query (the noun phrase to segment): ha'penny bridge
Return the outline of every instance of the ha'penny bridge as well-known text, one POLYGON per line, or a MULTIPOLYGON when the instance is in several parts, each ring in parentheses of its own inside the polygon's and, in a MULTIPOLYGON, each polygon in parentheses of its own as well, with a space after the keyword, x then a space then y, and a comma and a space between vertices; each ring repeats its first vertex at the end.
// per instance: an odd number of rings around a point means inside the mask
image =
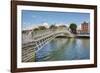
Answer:
POLYGON ((59 36, 74 37, 74 36, 68 29, 64 28, 62 29, 51 29, 36 31, 27 31, 22 34, 23 39, 22 37, 23 40, 22 41, 22 62, 33 62, 34 57, 36 53, 52 40, 59 36))

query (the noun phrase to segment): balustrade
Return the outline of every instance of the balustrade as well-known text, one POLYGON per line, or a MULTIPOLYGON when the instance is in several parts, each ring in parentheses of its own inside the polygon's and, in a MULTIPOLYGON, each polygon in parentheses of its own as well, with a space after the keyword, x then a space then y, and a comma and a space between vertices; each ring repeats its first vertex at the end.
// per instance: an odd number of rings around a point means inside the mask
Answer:
POLYGON ((44 46, 56 37, 63 33, 65 33, 69 34, 72 38, 73 34, 71 33, 66 29, 45 29, 47 30, 33 31, 29 32, 29 34, 23 34, 23 38, 22 41, 23 39, 22 44, 22 61, 28 62, 26 61, 32 61, 35 56, 34 54, 34 56, 32 55, 34 51, 35 54, 37 52, 44 46))

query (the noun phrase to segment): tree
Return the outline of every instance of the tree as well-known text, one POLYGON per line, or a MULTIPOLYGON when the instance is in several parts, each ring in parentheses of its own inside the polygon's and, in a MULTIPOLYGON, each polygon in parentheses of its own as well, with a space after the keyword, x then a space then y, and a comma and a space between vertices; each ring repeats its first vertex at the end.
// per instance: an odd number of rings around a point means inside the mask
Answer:
POLYGON ((45 30, 48 29, 44 26, 39 26, 38 28, 41 30, 45 30))
POLYGON ((38 31, 40 29, 38 28, 34 28, 33 31, 38 31))
POLYGON ((63 25, 59 25, 61 26, 57 26, 61 29, 67 28, 67 26, 63 25))
POLYGON ((66 26, 65 25, 61 25, 58 27, 62 27, 66 28, 66 26))
POLYGON ((54 25, 52 25, 48 28, 52 29, 56 29, 58 27, 54 25))
POLYGON ((69 27, 70 28, 72 33, 76 34, 77 33, 76 28, 77 30, 77 25, 75 23, 71 23, 69 27))

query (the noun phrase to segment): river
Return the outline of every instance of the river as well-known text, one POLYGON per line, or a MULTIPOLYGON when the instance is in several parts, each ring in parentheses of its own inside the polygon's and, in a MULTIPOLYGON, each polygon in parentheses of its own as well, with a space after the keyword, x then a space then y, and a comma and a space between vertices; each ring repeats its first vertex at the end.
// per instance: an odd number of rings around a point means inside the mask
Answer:
POLYGON ((40 50, 36 53, 36 62, 49 61, 57 61, 72 60, 78 60, 89 59, 90 57, 90 39, 88 38, 57 38, 53 40, 47 44, 40 50))

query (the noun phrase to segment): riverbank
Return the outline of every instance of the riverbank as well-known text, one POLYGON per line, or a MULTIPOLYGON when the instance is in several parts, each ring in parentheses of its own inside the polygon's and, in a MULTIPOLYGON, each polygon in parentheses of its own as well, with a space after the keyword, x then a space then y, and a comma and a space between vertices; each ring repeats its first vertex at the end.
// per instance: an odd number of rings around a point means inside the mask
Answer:
MULTIPOLYGON (((90 38, 90 36, 76 36, 73 38, 90 38)), ((73 37, 63 36, 58 36, 55 38, 71 38, 73 37)))
POLYGON ((90 36, 76 36, 76 38, 90 38, 90 36))

